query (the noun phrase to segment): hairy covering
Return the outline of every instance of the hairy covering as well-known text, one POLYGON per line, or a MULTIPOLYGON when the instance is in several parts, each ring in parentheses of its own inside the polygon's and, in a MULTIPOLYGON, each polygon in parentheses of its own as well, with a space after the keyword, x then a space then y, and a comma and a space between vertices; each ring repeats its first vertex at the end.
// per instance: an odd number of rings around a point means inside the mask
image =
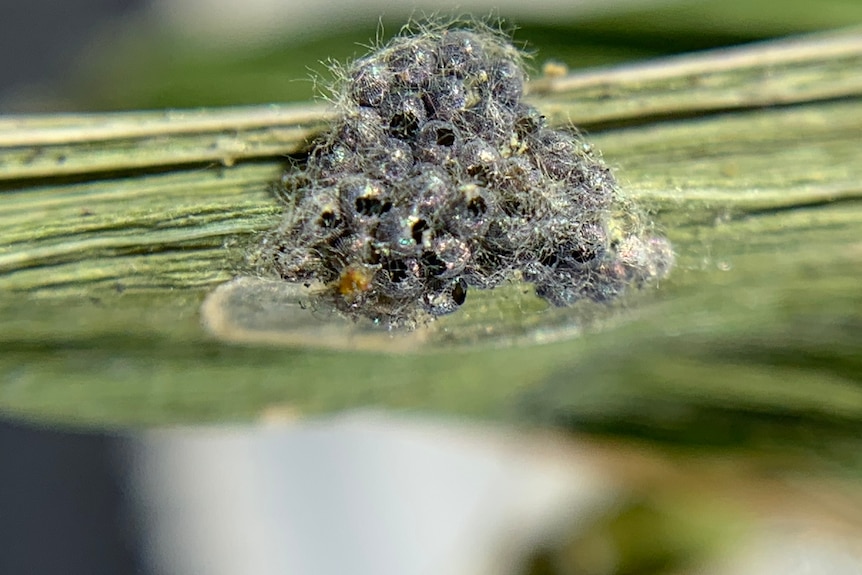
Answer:
POLYGON ((539 296, 560 307, 586 298, 608 302, 633 285, 638 286, 666 275, 674 259, 668 241, 645 232, 637 215, 612 216, 623 209, 612 173, 574 132, 550 129, 541 113, 522 101, 526 77, 520 52, 502 35, 481 26, 420 27, 416 33, 403 33, 386 45, 347 66, 333 97, 341 115, 329 132, 315 143, 303 167, 286 172, 280 183, 280 195, 287 204, 284 222, 264 239, 264 260, 286 281, 322 284, 320 296, 348 315, 367 318, 392 328, 411 328, 428 319, 455 311, 465 301, 469 288, 488 289, 513 278, 533 283, 539 296))

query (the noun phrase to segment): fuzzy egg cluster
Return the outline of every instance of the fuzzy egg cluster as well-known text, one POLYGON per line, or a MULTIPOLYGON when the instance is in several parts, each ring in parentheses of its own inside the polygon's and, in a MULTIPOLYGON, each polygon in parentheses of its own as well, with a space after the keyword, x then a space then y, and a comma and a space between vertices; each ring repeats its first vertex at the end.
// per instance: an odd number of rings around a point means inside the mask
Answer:
POLYGON ((268 260, 284 280, 326 285, 322 291, 341 311, 393 327, 413 327, 424 318, 450 313, 464 303, 470 288, 487 289, 513 278, 533 283, 538 295, 556 305, 568 305, 585 298, 601 301, 612 299, 630 285, 641 284, 667 274, 673 255, 666 240, 617 229, 611 224, 617 185, 608 169, 574 133, 549 128, 540 112, 522 101, 526 79, 520 52, 498 33, 445 26, 398 37, 384 47, 350 65, 335 101, 341 113, 331 130, 313 146, 303 169, 286 172, 280 193, 289 205, 284 221, 267 239, 268 260))

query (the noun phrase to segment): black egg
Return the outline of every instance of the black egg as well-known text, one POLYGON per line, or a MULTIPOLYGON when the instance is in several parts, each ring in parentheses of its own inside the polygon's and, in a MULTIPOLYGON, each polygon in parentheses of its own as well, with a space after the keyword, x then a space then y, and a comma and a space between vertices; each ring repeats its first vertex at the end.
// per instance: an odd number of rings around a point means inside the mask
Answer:
POLYGON ((383 58, 381 63, 386 64, 397 82, 408 89, 422 86, 430 79, 434 77, 437 61, 434 43, 421 38, 398 38, 393 41, 393 45, 382 53, 383 58))
POLYGON ((413 138, 425 122, 427 117, 425 106, 419 95, 411 94, 391 99, 385 104, 383 110, 385 121, 388 125, 389 131, 391 135, 403 140, 409 140, 413 138))
POLYGON ((389 93, 393 79, 392 70, 384 64, 372 58, 366 58, 357 62, 349 71, 350 77, 349 92, 355 103, 361 106, 377 106, 382 103, 389 93))
POLYGON ((510 60, 497 60, 490 68, 490 76, 489 80, 491 88, 491 92, 495 100, 507 106, 513 107, 518 106, 523 95, 525 75, 522 69, 517 63, 510 60))
POLYGON ((486 66, 483 44, 481 37, 467 30, 450 30, 444 31, 437 47, 437 65, 443 73, 454 75, 461 78, 478 73, 486 66))
POLYGON ((462 80, 450 77, 437 77, 430 80, 423 94, 423 99, 429 119, 450 120, 456 115, 464 111, 467 107, 469 91, 462 80))
POLYGON ((353 152, 380 147, 387 137, 387 133, 383 126, 382 118, 376 110, 364 106, 358 108, 355 112, 347 115, 334 125, 332 132, 332 141, 349 149, 353 152))
POLYGON ((409 173, 413 165, 414 161, 412 150, 408 144, 397 138, 388 138, 382 147, 366 152, 358 163, 364 168, 364 173, 372 177, 384 180, 393 183, 397 183, 409 173))

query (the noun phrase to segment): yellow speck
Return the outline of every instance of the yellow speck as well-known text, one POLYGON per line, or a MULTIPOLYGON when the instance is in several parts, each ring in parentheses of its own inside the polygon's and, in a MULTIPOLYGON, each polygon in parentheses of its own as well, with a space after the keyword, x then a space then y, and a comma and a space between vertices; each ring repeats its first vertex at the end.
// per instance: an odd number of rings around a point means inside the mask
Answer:
POLYGON ((547 78, 558 78, 567 75, 568 71, 567 65, 561 62, 553 60, 549 60, 544 63, 542 67, 542 75, 547 78))
POLYGON ((349 265, 343 269, 337 281, 336 289, 340 296, 349 299, 353 299, 370 289, 374 273, 373 269, 368 266, 362 265, 349 265))

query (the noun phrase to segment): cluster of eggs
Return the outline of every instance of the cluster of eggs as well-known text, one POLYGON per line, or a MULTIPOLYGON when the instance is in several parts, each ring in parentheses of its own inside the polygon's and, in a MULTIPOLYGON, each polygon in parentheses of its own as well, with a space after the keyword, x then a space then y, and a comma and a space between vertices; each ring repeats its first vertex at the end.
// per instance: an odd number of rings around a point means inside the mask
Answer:
POLYGON ((633 284, 641 284, 666 274, 673 258, 669 243, 664 239, 616 229, 611 221, 618 190, 610 171, 574 132, 551 129, 539 111, 522 101, 526 78, 520 52, 499 33, 449 26, 401 36, 347 67, 335 100, 341 113, 330 131, 314 144, 302 169, 288 171, 281 180, 281 195, 289 204, 284 221, 266 239, 267 260, 283 279, 295 282, 321 282, 326 288, 320 291, 342 312, 394 327, 413 327, 424 318, 450 313, 464 303, 469 288, 487 289, 514 278, 535 284, 536 293, 555 305, 568 305, 585 298, 606 302, 633 284))

